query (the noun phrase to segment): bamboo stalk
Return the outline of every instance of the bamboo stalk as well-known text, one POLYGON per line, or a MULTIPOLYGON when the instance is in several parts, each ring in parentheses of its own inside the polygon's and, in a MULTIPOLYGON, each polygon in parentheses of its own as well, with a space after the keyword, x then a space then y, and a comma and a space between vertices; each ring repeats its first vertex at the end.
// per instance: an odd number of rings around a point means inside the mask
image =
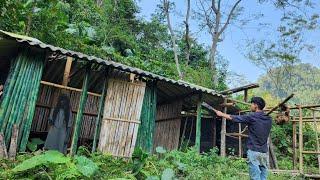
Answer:
POLYGON ((3 100, 1 104, 0 113, 0 130, 2 130, 1 126, 2 127, 4 120, 5 113, 7 112, 8 106, 14 90, 14 87, 17 82, 19 71, 22 65, 22 61, 20 60, 21 56, 20 54, 15 60, 15 62, 11 68, 12 70, 9 75, 9 79, 7 80, 8 84, 9 85, 4 88, 3 100))
POLYGON ((196 128, 196 135, 195 146, 198 152, 200 152, 201 144, 201 117, 202 110, 201 107, 203 101, 202 98, 202 93, 201 95, 200 93, 199 98, 197 105, 197 111, 196 128))
POLYGON ((298 105, 299 111, 299 170, 300 174, 303 174, 303 129, 302 114, 302 108, 299 106, 298 105))
MULTIPOLYGON (((296 152, 297 144, 296 129, 296 122, 294 122, 292 123, 293 131, 293 142, 292 146, 293 150, 293 169, 296 169, 297 161, 297 156, 296 158, 297 154, 296 152)), ((292 118, 295 119, 295 117, 292 118)))
MULTIPOLYGON (((314 119, 314 123, 313 121, 315 129, 316 143, 317 152, 320 152, 319 140, 318 133, 318 128, 315 118, 315 112, 313 109, 312 111, 314 119)), ((317 156, 318 164, 318 170, 320 174, 320 155, 317 156)))
POLYGON ((72 141, 70 154, 73 155, 76 153, 77 149, 78 142, 80 129, 82 127, 80 127, 82 122, 84 107, 87 100, 88 91, 87 93, 88 87, 88 82, 90 78, 91 68, 91 64, 89 64, 88 66, 87 64, 85 75, 83 82, 82 93, 81 92, 80 102, 77 115, 76 116, 76 120, 74 127, 74 132, 72 137, 72 141))
POLYGON ((101 122, 103 115, 104 107, 107 91, 107 84, 108 80, 106 76, 107 74, 106 72, 106 75, 104 75, 102 91, 102 96, 100 97, 99 106, 98 116, 97 116, 95 125, 95 129, 93 141, 92 152, 94 152, 96 151, 96 147, 99 134, 100 134, 101 122))
MULTIPOLYGON (((227 156, 226 155, 226 118, 223 117, 222 119, 221 128, 221 140, 220 155, 223 157, 227 156)), ((223 112, 226 113, 227 113, 227 107, 224 107, 224 108, 223 112)), ((224 102, 227 103, 227 99, 225 97, 224 102)))
POLYGON ((14 88, 13 87, 13 92, 11 97, 10 97, 6 111, 3 117, 1 132, 5 133, 4 134, 4 137, 6 137, 6 132, 5 132, 7 124, 9 120, 10 114, 12 110, 13 107, 15 107, 16 102, 18 99, 19 93, 22 92, 20 88, 21 88, 23 77, 23 73, 27 68, 27 64, 23 57, 21 56, 22 57, 18 60, 22 61, 22 65, 20 70, 19 71, 14 88))
POLYGON ((29 136, 32 122, 34 116, 37 98, 40 87, 40 82, 42 75, 44 67, 44 60, 45 62, 44 56, 39 56, 38 65, 37 70, 36 68, 34 80, 31 93, 31 96, 28 101, 29 101, 28 110, 26 121, 25 120, 24 126, 23 134, 20 145, 19 151, 25 151, 29 136))
POLYGON ((10 146, 9 151, 9 158, 12 160, 14 160, 16 156, 17 149, 17 145, 19 144, 17 144, 19 128, 15 123, 12 130, 13 131, 12 134, 10 146))
POLYGON ((5 136, 6 143, 8 144, 10 143, 9 141, 11 137, 12 129, 13 125, 16 124, 19 126, 21 120, 24 114, 24 113, 26 106, 27 100, 29 93, 32 89, 31 87, 30 89, 30 81, 32 81, 35 68, 35 63, 29 63, 26 71, 21 73, 23 73, 23 78, 22 85, 21 89, 22 89, 19 93, 17 102, 12 109, 9 118, 8 123, 6 127, 5 136))

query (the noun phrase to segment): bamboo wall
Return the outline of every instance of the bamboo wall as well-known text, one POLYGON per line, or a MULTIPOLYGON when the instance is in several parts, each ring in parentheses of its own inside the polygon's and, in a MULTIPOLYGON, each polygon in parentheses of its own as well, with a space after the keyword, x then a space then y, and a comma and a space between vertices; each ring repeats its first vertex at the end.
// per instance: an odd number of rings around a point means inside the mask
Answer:
MULTIPOLYGON (((56 92, 60 90, 54 87, 42 84, 40 88, 39 96, 37 101, 37 105, 35 113, 33 120, 31 131, 39 133, 48 133, 48 120, 51 109, 54 107, 53 105, 54 97, 55 99, 57 94, 56 92)), ((82 125, 81 124, 80 138, 85 139, 89 139, 89 140, 93 139, 93 136, 95 128, 95 124, 98 108, 99 97, 91 95, 89 95, 86 103, 85 108, 82 125)), ((70 103, 72 108, 72 112, 73 122, 74 123, 75 118, 79 104, 81 92, 72 91, 68 91, 67 95, 68 94, 70 98, 70 103)))
POLYGON ((146 88, 143 103, 140 121, 141 121, 140 127, 139 127, 137 140, 136 145, 136 147, 139 147, 145 151, 151 153, 153 149, 153 142, 155 126, 156 112, 157 95, 155 83, 149 83, 146 88))
POLYGON ((118 80, 111 78, 108 82, 107 96, 106 96, 104 113, 102 122, 101 127, 98 149, 103 152, 112 154, 113 156, 130 157, 131 156, 135 147, 140 120, 140 115, 141 113, 146 84, 143 82, 135 82, 133 83, 122 80, 118 80))
POLYGON ((180 101, 169 104, 161 105, 157 107, 156 126, 155 131, 154 144, 154 148, 158 147, 159 146, 163 147, 168 150, 173 150, 178 148, 179 146, 180 127, 181 125, 181 117, 182 103, 183 102, 180 101))

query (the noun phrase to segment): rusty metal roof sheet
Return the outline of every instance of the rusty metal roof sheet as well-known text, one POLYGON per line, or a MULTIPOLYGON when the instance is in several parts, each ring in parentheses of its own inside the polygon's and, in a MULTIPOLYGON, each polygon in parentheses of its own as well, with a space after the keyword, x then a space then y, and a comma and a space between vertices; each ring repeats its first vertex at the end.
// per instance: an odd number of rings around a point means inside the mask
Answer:
POLYGON ((96 63, 104 65, 113 67, 124 71, 133 73, 154 79, 158 80, 163 81, 177 85, 193 90, 199 91, 212 95, 222 97, 224 97, 224 95, 220 94, 215 91, 211 89, 200 86, 186 82, 182 81, 178 81, 171 79, 146 71, 136 68, 128 66, 123 64, 108 60, 106 60, 93 56, 87 55, 82 53, 64 49, 59 47, 57 47, 44 43, 37 39, 29 37, 8 32, 0 30, 0 37, 6 38, 8 39, 12 39, 19 43, 27 44, 27 45, 39 48, 53 52, 56 52, 64 55, 95 62, 96 63))

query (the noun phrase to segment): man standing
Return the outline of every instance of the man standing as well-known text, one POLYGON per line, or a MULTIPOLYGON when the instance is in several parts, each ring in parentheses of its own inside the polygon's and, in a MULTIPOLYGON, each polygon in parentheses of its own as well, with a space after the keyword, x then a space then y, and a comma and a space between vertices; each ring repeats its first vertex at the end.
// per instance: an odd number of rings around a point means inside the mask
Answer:
POLYGON ((253 97, 251 100, 251 105, 250 110, 251 108, 252 113, 245 115, 231 115, 223 113, 220 111, 216 111, 217 116, 223 117, 234 122, 240 123, 244 123, 248 125, 249 134, 247 144, 248 152, 247 150, 247 155, 249 167, 249 171, 250 179, 255 180, 267 180, 267 171, 268 157, 267 153, 268 149, 267 143, 272 124, 272 120, 270 116, 267 115, 262 111, 265 106, 265 101, 260 97, 253 97))

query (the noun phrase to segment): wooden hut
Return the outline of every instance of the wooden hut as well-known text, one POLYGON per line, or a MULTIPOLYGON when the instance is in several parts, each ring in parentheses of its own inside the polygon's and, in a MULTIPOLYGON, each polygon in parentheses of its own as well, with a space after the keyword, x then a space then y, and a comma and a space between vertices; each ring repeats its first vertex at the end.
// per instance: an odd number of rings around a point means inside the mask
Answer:
POLYGON ((36 39, 2 31, 0 31, 0 68, 9 71, 1 71, 1 80, 5 85, 4 94, 1 98, 0 122, 1 132, 5 136, 5 144, 10 144, 13 125, 19 126, 18 145, 19 151, 25 151, 29 137, 39 137, 45 140, 48 130, 48 118, 50 111, 54 106, 60 93, 67 94, 71 100, 73 122, 72 135, 69 141, 70 154, 74 154, 80 145, 88 146, 94 151, 98 149, 103 152, 122 157, 129 157, 137 146, 151 153, 155 146, 162 146, 168 149, 176 149, 181 143, 181 133, 184 128, 181 122, 183 118, 182 112, 192 113, 196 120, 196 146, 200 148, 202 102, 205 102, 219 109, 219 104, 224 103, 224 96, 217 93, 213 90, 184 82, 170 79, 142 70, 112 61, 106 60, 46 44, 36 39))

